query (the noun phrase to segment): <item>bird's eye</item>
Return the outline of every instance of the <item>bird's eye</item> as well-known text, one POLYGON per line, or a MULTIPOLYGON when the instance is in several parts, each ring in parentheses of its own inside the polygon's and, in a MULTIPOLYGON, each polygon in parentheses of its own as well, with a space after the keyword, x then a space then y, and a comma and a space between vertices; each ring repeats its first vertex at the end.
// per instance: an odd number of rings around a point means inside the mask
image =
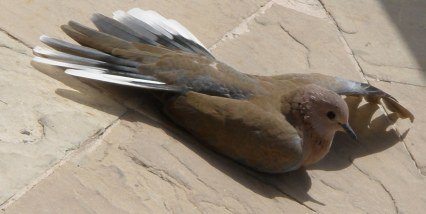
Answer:
POLYGON ((334 112, 333 111, 329 111, 329 113, 328 111, 326 116, 331 120, 333 120, 336 116, 334 112))

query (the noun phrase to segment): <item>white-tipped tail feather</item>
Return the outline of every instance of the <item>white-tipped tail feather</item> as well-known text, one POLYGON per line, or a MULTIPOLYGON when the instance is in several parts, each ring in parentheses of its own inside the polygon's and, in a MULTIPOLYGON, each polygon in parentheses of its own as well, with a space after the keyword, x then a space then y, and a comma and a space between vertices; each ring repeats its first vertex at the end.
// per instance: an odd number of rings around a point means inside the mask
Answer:
MULTIPOLYGON (((133 8, 127 12, 127 14, 147 24, 151 27, 155 29, 154 34, 159 35, 165 36, 172 40, 176 37, 180 36, 199 46, 194 48, 199 48, 206 53, 211 54, 209 50, 186 28, 174 19, 167 19, 156 12, 148 10, 146 11, 139 8, 133 8)), ((126 16, 123 11, 116 11, 114 14, 114 19, 128 26, 124 18, 122 18, 126 16)))
POLYGON ((71 63, 67 62, 64 62, 52 59, 44 58, 36 56, 32 60, 35 62, 49 65, 56 66, 64 68, 81 69, 92 69, 103 70, 107 70, 101 68, 89 66, 76 64, 71 63))
POLYGON ((114 75, 107 74, 105 71, 94 69, 87 69, 83 70, 73 69, 66 69, 65 73, 73 76, 105 82, 121 85, 134 87, 154 90, 171 91, 180 92, 182 88, 168 86, 161 82, 155 81, 145 80, 134 78, 125 77, 114 75))
MULTIPOLYGON (((73 61, 77 63, 79 62, 81 63, 90 64, 94 66, 103 64, 107 64, 106 63, 101 61, 73 55, 57 51, 36 46, 33 50, 34 55, 44 58, 48 59, 57 60, 73 61)), ((60 66, 63 67, 68 67, 66 66, 60 66)))

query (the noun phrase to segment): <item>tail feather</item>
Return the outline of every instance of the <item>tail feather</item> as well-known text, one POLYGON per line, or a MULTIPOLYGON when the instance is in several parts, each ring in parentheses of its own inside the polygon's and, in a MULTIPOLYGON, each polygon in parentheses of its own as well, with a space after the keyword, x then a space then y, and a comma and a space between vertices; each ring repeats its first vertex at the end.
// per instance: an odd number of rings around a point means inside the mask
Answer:
POLYGON ((155 81, 141 79, 137 78, 133 78, 116 75, 109 74, 105 71, 94 69, 86 69, 82 70, 78 69, 68 69, 64 72, 73 76, 96 80, 121 85, 147 89, 153 90, 157 90, 175 92, 182 92, 184 89, 180 87, 165 85, 164 83, 155 81))
POLYGON ((102 68, 86 65, 82 65, 70 62, 65 62, 57 60, 40 57, 37 56, 33 58, 32 61, 39 63, 55 66, 64 68, 79 69, 83 70, 86 69, 90 69, 107 70, 102 68))
POLYGON ((160 81, 154 77, 140 74, 140 69, 145 65, 157 62, 162 57, 167 54, 179 52, 202 55, 213 58, 211 54, 193 34, 175 20, 166 19, 154 11, 146 11, 139 9, 133 9, 127 12, 121 11, 114 12, 113 19, 99 14, 94 14, 91 19, 99 31, 84 26, 72 20, 60 28, 81 46, 46 36, 41 36, 40 40, 54 50, 37 47, 33 50, 35 56, 32 61, 65 68, 67 74, 79 77, 134 87, 180 93, 186 90, 184 87, 166 84, 160 81))
MULTIPOLYGON (((92 67, 97 68, 109 69, 113 70, 133 73, 137 73, 138 69, 135 67, 129 67, 110 63, 93 59, 87 58, 82 57, 69 54, 51 50, 40 48, 42 47, 35 47, 33 50, 34 55, 42 57, 46 59, 50 59, 59 62, 63 62, 80 65, 92 67)), ((61 67, 65 67, 67 66, 63 66, 61 67)))
MULTIPOLYGON (((161 35, 156 35, 153 41, 146 38, 143 34, 139 34, 133 30, 137 25, 126 26, 126 25, 120 22, 105 16, 98 14, 92 15, 92 20, 96 27, 102 32, 112 35, 129 42, 136 42, 148 44, 153 45, 162 45, 169 48, 176 50, 191 51, 191 49, 173 40, 161 35)), ((151 33, 152 37, 155 35, 151 33)))
MULTIPOLYGON (((134 42, 143 43, 151 45, 158 45, 156 41, 157 37, 153 36, 152 34, 148 34, 148 37, 135 31, 135 26, 129 27, 123 24, 118 21, 105 16, 101 14, 94 14, 91 19, 94 24, 100 31, 114 36, 122 39, 129 42, 134 42)), ((148 32, 143 32, 146 33, 148 32)))
POLYGON ((135 49, 131 43, 111 35, 91 29, 71 20, 67 25, 62 25, 61 27, 64 32, 74 40, 80 44, 84 46, 90 47, 106 53, 111 54, 113 49, 117 48, 126 49, 135 49))
MULTIPOLYGON (((200 41, 188 30, 183 26, 175 20, 165 18, 156 12, 154 11, 145 11, 139 8, 135 8, 128 11, 126 15, 122 13, 114 17, 125 25, 131 27, 134 25, 134 19, 130 18, 122 18, 125 17, 132 17, 138 19, 139 23, 145 23, 151 27, 147 29, 159 37, 159 42, 163 41, 167 41, 174 44, 176 46, 181 50, 188 52, 199 54, 214 58, 208 49, 204 47, 200 41)), ((140 26, 146 26, 145 24, 140 26)))
POLYGON ((111 63, 126 66, 132 67, 136 67, 140 65, 140 63, 133 61, 116 57, 105 53, 95 49, 87 47, 77 45, 60 40, 43 35, 39 38, 43 43, 56 50, 60 52, 68 53, 69 54, 78 56, 97 60, 111 63))
POLYGON ((162 34, 156 30, 148 24, 123 11, 119 10, 120 11, 115 11, 113 14, 113 18, 119 22, 129 27, 131 26, 132 30, 138 33, 138 34, 150 39, 153 41, 157 41, 158 40, 158 36, 162 34))

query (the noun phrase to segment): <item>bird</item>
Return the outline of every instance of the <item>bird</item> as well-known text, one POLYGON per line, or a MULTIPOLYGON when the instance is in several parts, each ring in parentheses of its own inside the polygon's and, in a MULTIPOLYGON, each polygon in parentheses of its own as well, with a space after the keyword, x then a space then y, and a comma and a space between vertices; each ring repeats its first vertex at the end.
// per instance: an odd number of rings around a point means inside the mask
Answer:
POLYGON ((161 101, 161 110, 171 121, 191 134, 203 144, 217 152, 257 171, 268 173, 286 173, 318 162, 329 152, 335 133, 339 131, 345 132, 356 141, 357 136, 349 124, 349 111, 343 96, 363 97, 366 101, 375 104, 383 103, 388 110, 397 114, 400 118, 414 120, 413 114, 387 93, 369 84, 317 73, 304 74, 296 73, 289 73, 273 76, 250 75, 239 71, 216 59, 210 51, 185 27, 175 20, 166 18, 154 11, 135 8, 126 11, 115 11, 112 18, 99 14, 93 14, 91 20, 97 29, 92 29, 72 20, 61 26, 62 31, 79 44, 71 43, 44 35, 39 40, 50 48, 38 47, 33 48, 34 62, 65 68, 65 73, 77 77, 143 89, 150 92, 161 101))

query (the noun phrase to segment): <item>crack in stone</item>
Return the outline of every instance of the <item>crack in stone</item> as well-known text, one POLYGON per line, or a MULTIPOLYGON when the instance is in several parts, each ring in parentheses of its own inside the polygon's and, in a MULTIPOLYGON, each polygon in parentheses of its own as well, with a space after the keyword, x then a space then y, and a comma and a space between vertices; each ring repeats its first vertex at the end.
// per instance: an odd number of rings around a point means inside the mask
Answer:
POLYGON ((372 181, 373 181, 380 185, 382 188, 388 195, 392 201, 395 212, 395 213, 399 214, 400 212, 400 211, 396 203, 396 201, 392 194, 391 193, 380 180, 376 179, 372 177, 366 172, 363 170, 353 162, 354 159, 350 157, 349 160, 354 167, 372 181))
POLYGON ((163 201, 163 205, 167 212, 168 211, 170 214, 172 211, 168 206, 166 202, 167 201, 163 201))
POLYGON ((218 191, 214 188, 208 184, 200 178, 199 177, 196 173, 183 162, 175 155, 171 152, 170 152, 168 148, 163 145, 160 146, 164 149, 173 157, 193 175, 197 180, 203 184, 208 188, 217 193, 218 191))
POLYGON ((398 84, 412 86, 426 88, 426 85, 421 85, 409 83, 405 82, 389 80, 385 79, 382 79, 378 77, 375 75, 370 74, 366 74, 366 77, 368 77, 375 80, 375 81, 382 82, 390 83, 394 84, 398 84))
POLYGON ((297 38, 297 37, 290 33, 291 32, 287 29, 281 24, 280 23, 280 28, 290 36, 294 41, 302 46, 307 51, 306 58, 307 64, 309 69, 310 68, 311 68, 310 54, 311 52, 310 48, 297 38))
POLYGON ((4 48, 11 51, 15 53, 21 54, 27 56, 29 56, 27 53, 21 52, 17 50, 12 48, 12 47, 2 44, 0 44, 0 48, 4 48))
POLYGON ((5 205, 15 196, 13 195, 9 197, 5 200, 5 201, 0 204, 0 208, 2 208, 0 210, 3 211, 7 210, 5 209, 7 208, 3 206, 5 205))
POLYGON ((173 186, 178 186, 178 183, 173 181, 169 178, 167 177, 172 177, 165 174, 168 174, 163 170, 156 168, 145 163, 141 160, 134 156, 129 156, 129 153, 128 155, 134 163, 141 166, 145 168, 151 173, 155 175, 161 179, 162 180, 167 182, 168 183, 173 186))
POLYGON ((42 119, 38 119, 37 121, 41 127, 42 131, 42 135, 38 141, 36 142, 39 142, 43 140, 46 136, 46 128, 44 122, 43 123, 42 119))
POLYGON ((355 55, 355 57, 359 58, 364 62, 370 65, 380 67, 388 67, 400 69, 406 69, 411 70, 422 71, 422 72, 426 71, 426 70, 419 68, 411 67, 407 66, 391 65, 382 64, 374 62, 371 61, 366 59, 360 55, 355 55))
POLYGON ((231 213, 235 213, 237 212, 233 211, 224 205, 217 204, 213 202, 204 200, 202 200, 198 202, 214 205, 213 206, 221 208, 224 208, 227 212, 233 214, 231 213))
POLYGON ((147 170, 149 172, 154 175, 158 177, 162 180, 168 183, 172 186, 180 186, 179 183, 172 180, 172 176, 168 175, 168 173, 161 169, 156 168, 146 163, 140 159, 129 152, 126 148, 120 146, 117 148, 125 153, 125 156, 129 157, 135 164, 141 166, 147 170))
POLYGON ((237 26, 231 30, 226 33, 225 34, 222 38, 217 41, 212 45, 209 48, 210 51, 216 49, 220 43, 230 40, 238 38, 241 35, 249 31, 248 28, 249 23, 251 23, 254 19, 262 14, 263 14, 275 4, 274 0, 271 0, 264 5, 260 7, 257 11, 246 18, 237 26))
MULTIPOLYGON (((175 179, 166 171, 161 169, 159 169, 146 163, 129 152, 126 148, 119 146, 118 149, 124 152, 126 156, 130 158, 134 163, 144 168, 150 173, 164 181, 168 183, 173 187, 173 191, 176 193, 176 188, 183 190, 186 196, 187 201, 193 205, 195 209, 196 209, 201 212, 200 208, 197 206, 196 202, 194 202, 190 194, 191 188, 182 183, 175 179)), ((180 198, 177 195, 176 196, 176 198, 180 198)))
POLYGON ((340 25, 336 25, 336 26, 339 30, 340 31, 347 34, 355 34, 358 32, 354 31, 348 31, 343 29, 340 25))
POLYGON ((8 103, 0 99, 0 102, 6 105, 8 105, 8 103))
POLYGON ((328 11, 323 0, 318 0, 318 1, 322 6, 324 10, 329 17, 333 23, 337 28, 339 32, 349 34, 355 34, 358 32, 354 31, 348 31, 344 29, 339 25, 337 21, 331 13, 331 12, 328 11))
POLYGON ((342 192, 345 192, 343 191, 342 190, 331 185, 327 182, 322 179, 319 179, 320 182, 326 186, 334 190, 342 192))
MULTIPOLYGON (((10 33, 4 29, 2 28, 0 28, 0 32, 4 33, 5 34, 12 39, 25 46, 30 49, 32 49, 32 46, 23 41, 10 33)), ((6 47, 9 48, 11 47, 6 47)))

